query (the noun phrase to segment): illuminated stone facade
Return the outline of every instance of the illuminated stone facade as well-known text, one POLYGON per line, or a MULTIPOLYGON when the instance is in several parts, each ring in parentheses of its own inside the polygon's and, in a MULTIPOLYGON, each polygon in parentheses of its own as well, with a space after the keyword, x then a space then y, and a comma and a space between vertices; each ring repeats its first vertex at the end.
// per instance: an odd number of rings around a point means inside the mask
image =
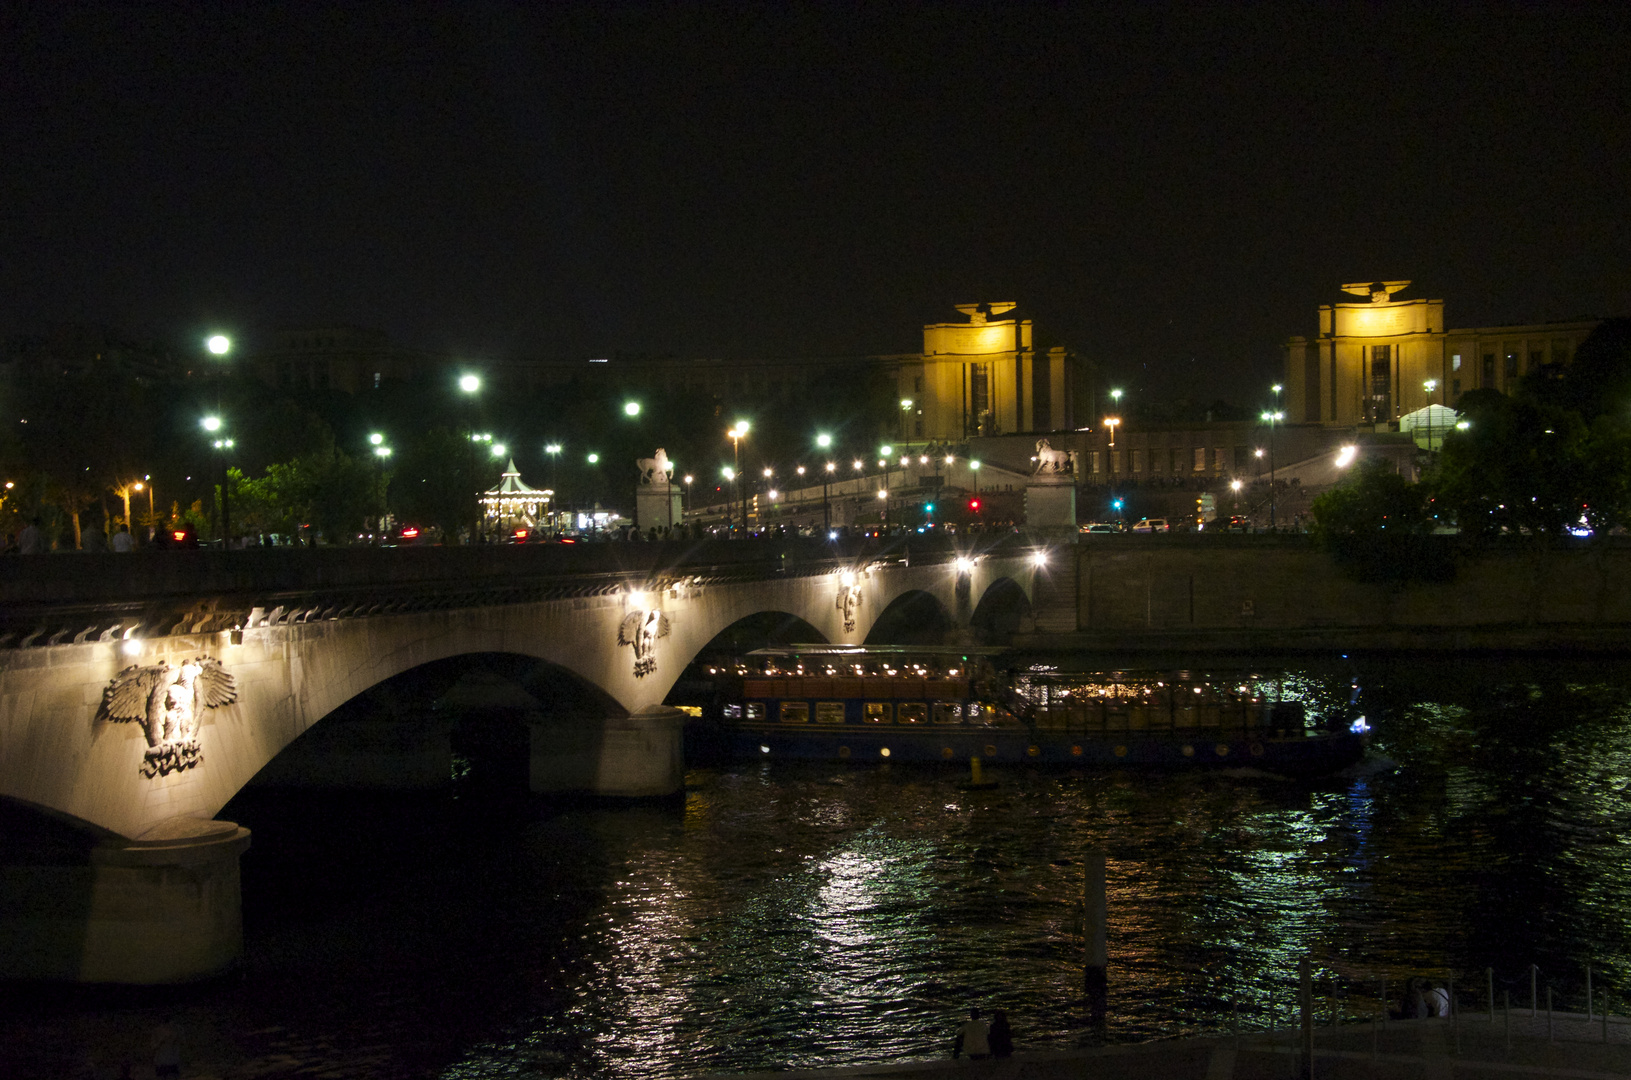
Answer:
POLYGON ((1039 353, 1034 348, 1032 320, 996 318, 1016 308, 1015 303, 957 304, 968 322, 926 324, 922 355, 899 357, 898 384, 903 413, 900 438, 952 441, 1017 432, 1047 432, 1075 427, 1076 359, 1061 346, 1039 353))
POLYGON ((1510 391, 1522 376, 1543 366, 1567 364, 1598 321, 1586 321, 1457 329, 1445 329, 1443 300, 1393 298, 1411 284, 1407 281, 1343 284, 1344 292, 1368 299, 1320 306, 1317 337, 1292 337, 1285 347, 1286 421, 1342 427, 1396 424, 1401 416, 1432 404, 1455 406, 1462 393, 1479 387, 1510 391))

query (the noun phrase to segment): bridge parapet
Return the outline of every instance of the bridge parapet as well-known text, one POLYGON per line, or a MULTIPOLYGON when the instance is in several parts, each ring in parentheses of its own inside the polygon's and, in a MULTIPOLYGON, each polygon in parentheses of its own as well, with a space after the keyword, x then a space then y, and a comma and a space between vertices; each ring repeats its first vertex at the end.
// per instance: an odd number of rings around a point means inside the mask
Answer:
MULTIPOLYGON (((696 585, 831 573, 838 568, 877 562, 948 561, 974 545, 959 546, 953 537, 916 537, 825 541, 796 539, 439 548, 248 549, 243 551, 175 551, 114 555, 72 555, 0 559, 0 649, 218 632, 336 619, 489 606, 596 595, 683 582, 696 585)), ((1026 542, 1016 535, 977 537, 979 550, 994 553, 1026 542)))

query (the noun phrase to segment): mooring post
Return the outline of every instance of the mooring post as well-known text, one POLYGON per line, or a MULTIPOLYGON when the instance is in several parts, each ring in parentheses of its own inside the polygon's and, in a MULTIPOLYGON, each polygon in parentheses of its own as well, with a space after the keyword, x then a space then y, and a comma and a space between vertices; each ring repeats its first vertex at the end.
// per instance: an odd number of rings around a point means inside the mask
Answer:
POLYGON ((1486 966, 1487 994, 1488 1014, 1489 1022, 1493 1026, 1495 1017, 1493 983, 1493 969, 1486 966))
POLYGON ((1538 965, 1531 963, 1529 966, 1531 978, 1531 1017, 1533 1018, 1538 1015, 1538 1000, 1537 987, 1538 965))
POLYGON ((1091 1021, 1095 1027, 1106 1023, 1107 1005, 1107 941, 1106 854, 1101 851, 1089 851, 1084 860, 1084 936, 1086 948, 1085 983, 1091 1021))
POLYGON ((1314 1025, 1313 1002, 1313 991, 1311 969, 1309 959, 1305 956, 1299 960, 1301 1048, 1301 1077, 1305 1080, 1312 1080, 1314 1025))

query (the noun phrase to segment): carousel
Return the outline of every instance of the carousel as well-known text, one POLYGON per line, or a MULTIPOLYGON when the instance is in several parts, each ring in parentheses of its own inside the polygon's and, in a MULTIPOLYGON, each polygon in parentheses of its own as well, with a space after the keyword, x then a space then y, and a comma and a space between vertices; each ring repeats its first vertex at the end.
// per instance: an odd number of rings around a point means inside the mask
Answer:
POLYGON ((552 516, 554 491, 547 489, 535 489, 524 483, 512 458, 498 485, 484 492, 481 497, 484 527, 489 536, 524 536, 541 525, 547 526, 552 516))

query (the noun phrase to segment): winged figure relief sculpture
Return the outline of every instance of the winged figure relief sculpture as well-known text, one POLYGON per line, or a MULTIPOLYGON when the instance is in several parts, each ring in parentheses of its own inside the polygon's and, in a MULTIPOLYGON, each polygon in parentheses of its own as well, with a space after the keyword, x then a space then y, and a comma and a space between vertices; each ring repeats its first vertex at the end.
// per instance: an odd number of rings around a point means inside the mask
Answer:
POLYGON ((628 613, 621 621, 618 632, 618 646, 633 646, 635 658, 633 673, 636 678, 642 678, 656 670, 656 640, 670 635, 669 619, 660 610, 635 610, 628 613))
POLYGON ((117 674, 105 689, 96 718, 116 722, 136 722, 142 724, 148 744, 140 770, 149 778, 191 768, 203 760, 196 734, 205 709, 232 704, 237 698, 235 681, 218 659, 202 655, 175 663, 129 667, 117 674))

